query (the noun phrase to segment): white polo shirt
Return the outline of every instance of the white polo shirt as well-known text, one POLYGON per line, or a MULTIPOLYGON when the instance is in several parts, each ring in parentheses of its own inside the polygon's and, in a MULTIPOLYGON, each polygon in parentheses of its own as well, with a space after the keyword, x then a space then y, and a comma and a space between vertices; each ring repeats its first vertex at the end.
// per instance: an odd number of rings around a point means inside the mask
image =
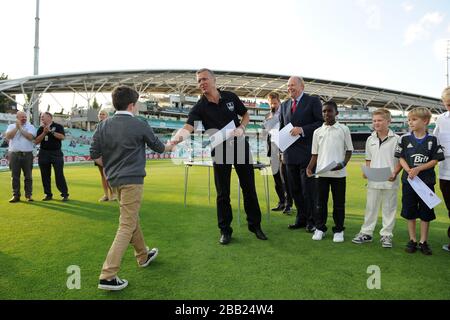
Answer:
MULTIPOLYGON (((387 167, 391 168, 392 173, 400 160, 394 156, 395 152, 400 136, 396 135, 393 131, 389 129, 388 135, 382 143, 378 137, 377 132, 374 131, 367 139, 365 149, 365 159, 371 161, 370 166, 372 168, 383 168, 387 167)), ((381 182, 368 181, 368 187, 375 189, 395 189, 399 188, 399 174, 394 182, 387 181, 381 182)))
MULTIPOLYGON (((16 135, 9 141, 9 147, 8 151, 11 152, 28 152, 33 151, 34 147, 34 145, 33 141, 31 141, 25 138, 20 132, 21 131, 17 131, 16 135)), ((36 137, 36 130, 34 126, 28 122, 26 124, 22 126, 23 130, 33 135, 33 137, 36 137)), ((13 123, 8 126, 6 132, 7 133, 15 129, 17 124, 13 123)))
MULTIPOLYGON (((338 163, 345 161, 345 155, 347 151, 353 151, 353 146, 351 138, 350 131, 348 127, 337 122, 331 126, 324 123, 322 126, 315 130, 313 134, 312 151, 312 155, 318 155, 316 170, 317 172, 334 161, 338 163)), ((346 168, 335 171, 330 171, 317 175, 320 177, 324 177, 339 178, 346 177, 346 168)))
POLYGON ((437 138, 440 145, 444 147, 445 160, 439 162, 439 179, 446 180, 450 180, 450 112, 448 111, 439 116, 436 120, 436 126, 433 133, 437 138))

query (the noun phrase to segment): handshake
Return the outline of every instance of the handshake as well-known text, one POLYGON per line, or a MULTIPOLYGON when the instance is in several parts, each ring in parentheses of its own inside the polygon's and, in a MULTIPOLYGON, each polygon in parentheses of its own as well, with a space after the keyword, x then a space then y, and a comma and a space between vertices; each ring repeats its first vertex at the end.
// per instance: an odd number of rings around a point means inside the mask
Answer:
POLYGON ((165 146, 165 152, 170 152, 174 150, 177 144, 181 143, 183 140, 184 139, 180 136, 175 140, 171 140, 167 141, 166 145, 165 146))

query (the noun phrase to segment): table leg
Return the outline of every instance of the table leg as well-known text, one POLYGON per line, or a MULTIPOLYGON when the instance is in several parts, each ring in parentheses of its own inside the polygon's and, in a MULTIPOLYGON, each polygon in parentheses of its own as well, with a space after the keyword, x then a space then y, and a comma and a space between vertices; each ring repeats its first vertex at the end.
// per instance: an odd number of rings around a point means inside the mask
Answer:
POLYGON ((241 195, 240 182, 238 178, 238 224, 240 227, 240 197, 241 195))
POLYGON ((186 207, 187 188, 188 182, 188 176, 189 166, 186 165, 185 168, 184 186, 184 207, 186 207))
POLYGON ((210 187, 210 167, 208 167, 208 201, 210 205, 210 194, 211 196, 210 187))
POLYGON ((270 199, 269 184, 268 175, 266 171, 264 176, 265 180, 265 184, 267 188, 266 189, 266 199, 267 213, 268 221, 270 221, 270 199))

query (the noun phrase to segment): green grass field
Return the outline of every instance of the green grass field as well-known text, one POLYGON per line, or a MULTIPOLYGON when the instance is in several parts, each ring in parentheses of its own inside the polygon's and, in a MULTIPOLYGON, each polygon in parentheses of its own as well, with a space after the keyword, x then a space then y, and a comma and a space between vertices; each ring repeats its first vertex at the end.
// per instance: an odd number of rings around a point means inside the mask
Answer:
MULTIPOLYGON (((215 193, 212 182, 211 205, 208 201, 207 168, 191 168, 187 209, 183 204, 184 168, 167 161, 153 161, 148 163, 141 217, 141 223, 148 246, 160 248, 160 256, 146 269, 137 268, 131 246, 124 257, 119 275, 129 281, 129 286, 121 292, 105 292, 97 289, 99 272, 117 229, 119 211, 117 203, 101 203, 97 201, 102 194, 97 168, 90 164, 66 166, 65 171, 68 182, 71 201, 62 203, 54 186, 55 201, 42 202, 43 192, 38 168, 34 170, 34 203, 9 204, 7 200, 11 197, 10 172, 0 172, 0 187, 3 191, 0 204, 0 299, 275 299, 450 299, 450 254, 440 249, 447 241, 446 232, 449 222, 444 205, 440 204, 436 209, 437 219, 431 223, 430 243, 434 251, 432 256, 404 253, 404 246, 408 239, 405 221, 398 215, 393 249, 385 249, 380 246, 377 226, 374 243, 362 245, 351 244, 351 239, 359 230, 362 223, 365 204, 365 182, 361 177, 359 165, 362 158, 351 161, 347 183, 346 231, 344 243, 334 244, 330 234, 322 241, 311 241, 311 235, 302 230, 288 230, 287 225, 295 219, 278 213, 266 214, 262 179, 257 171, 256 179, 259 198, 263 214, 263 229, 269 237, 269 241, 259 241, 247 229, 243 210, 238 224, 237 215, 237 185, 235 172, 232 181, 232 204, 234 211, 232 244, 223 247, 218 243, 219 233, 216 220, 215 193), (369 290, 366 285, 368 277, 367 268, 371 265, 378 265, 381 271, 381 289, 369 290), (67 289, 66 282, 69 274, 65 271, 72 264, 81 268, 81 289, 67 289)), ((273 186, 273 179, 269 177, 272 208, 277 202, 273 186)), ((332 226, 331 214, 327 225, 332 226)))

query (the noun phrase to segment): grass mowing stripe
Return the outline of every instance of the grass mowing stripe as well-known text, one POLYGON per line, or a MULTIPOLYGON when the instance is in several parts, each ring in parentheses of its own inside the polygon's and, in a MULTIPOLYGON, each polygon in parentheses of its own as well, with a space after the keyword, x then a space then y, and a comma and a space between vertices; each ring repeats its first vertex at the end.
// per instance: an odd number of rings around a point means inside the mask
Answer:
MULTIPOLYGON (((117 203, 98 203, 102 193, 97 167, 85 165, 65 167, 71 201, 64 203, 60 201, 54 184, 55 201, 41 202, 43 194, 39 170, 33 169, 35 203, 8 203, 11 188, 9 172, 0 172, 0 187, 4 190, 0 210, 0 299, 449 299, 450 272, 448 266, 450 255, 440 247, 447 242, 446 233, 448 219, 444 204, 440 204, 436 209, 437 220, 431 223, 430 243, 434 251, 430 258, 418 253, 410 255, 402 250, 408 239, 405 219, 399 218, 400 202, 394 235, 394 249, 383 249, 379 242, 379 224, 376 229, 373 243, 358 245, 351 243, 351 239, 359 230, 363 221, 366 190, 359 166, 363 161, 363 157, 357 157, 349 163, 347 183, 345 243, 338 244, 332 243, 332 234, 328 233, 323 241, 311 241, 311 235, 303 230, 288 230, 287 225, 295 219, 272 211, 267 221, 262 180, 257 171, 255 176, 260 204, 263 214, 263 229, 269 237, 269 241, 260 241, 247 230, 244 210, 242 205, 239 225, 237 214, 237 180, 234 172, 231 187, 234 218, 232 225, 234 230, 232 243, 228 246, 218 245, 219 234, 216 215, 214 182, 211 176, 211 203, 208 203, 207 168, 190 168, 187 208, 183 204, 184 181, 184 168, 162 160, 148 162, 141 216, 141 224, 148 246, 160 248, 160 255, 147 269, 138 268, 130 247, 125 255, 119 275, 130 282, 129 287, 120 292, 104 292, 97 289, 98 277, 101 266, 116 232, 119 213, 117 203), (65 270, 71 265, 78 265, 81 269, 81 290, 69 290, 66 286, 68 275, 65 270), (366 270, 372 264, 381 268, 381 290, 369 290, 366 285, 369 275, 366 270)), ((269 176, 271 208, 277 203, 272 180, 269 176)), ((329 213, 328 226, 332 226, 332 217, 329 213)))

